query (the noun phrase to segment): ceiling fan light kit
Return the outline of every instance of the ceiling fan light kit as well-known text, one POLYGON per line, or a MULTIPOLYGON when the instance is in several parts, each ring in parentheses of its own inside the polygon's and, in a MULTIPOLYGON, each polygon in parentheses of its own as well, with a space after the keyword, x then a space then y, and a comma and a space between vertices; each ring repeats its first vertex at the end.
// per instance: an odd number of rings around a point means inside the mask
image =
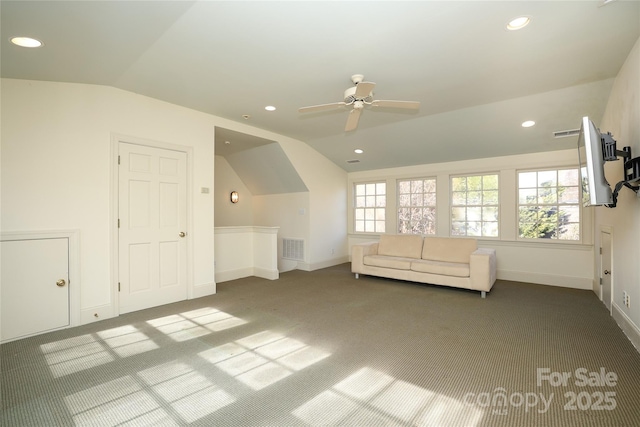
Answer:
POLYGON ((373 93, 376 83, 364 81, 364 76, 361 74, 356 74, 351 77, 354 86, 345 90, 344 95, 344 101, 333 103, 316 105, 307 107, 303 107, 299 109, 299 113, 316 112, 338 109, 346 107, 351 107, 345 128, 346 132, 352 131, 356 129, 359 121, 360 114, 365 107, 380 107, 410 109, 419 109, 421 102, 413 101, 379 100, 373 100, 373 93))

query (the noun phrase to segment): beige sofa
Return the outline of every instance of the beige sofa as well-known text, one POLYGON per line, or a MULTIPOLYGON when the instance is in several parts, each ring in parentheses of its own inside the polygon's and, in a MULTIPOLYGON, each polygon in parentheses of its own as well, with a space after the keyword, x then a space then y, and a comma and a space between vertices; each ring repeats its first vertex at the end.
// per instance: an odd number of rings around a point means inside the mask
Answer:
POLYGON ((358 279, 360 274, 410 281, 456 287, 480 291, 483 299, 496 281, 496 256, 495 249, 477 248, 477 239, 463 238, 423 237, 415 235, 381 235, 379 242, 352 245, 352 271, 358 279))

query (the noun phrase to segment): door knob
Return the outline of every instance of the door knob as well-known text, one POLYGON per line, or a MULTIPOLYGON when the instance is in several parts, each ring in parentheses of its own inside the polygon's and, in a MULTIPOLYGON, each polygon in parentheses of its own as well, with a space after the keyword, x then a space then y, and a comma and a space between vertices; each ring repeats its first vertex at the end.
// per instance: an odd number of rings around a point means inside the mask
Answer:
POLYGON ((607 275, 611 274, 611 271, 607 270, 604 270, 604 274, 607 275))
POLYGON ((56 283, 57 286, 60 287, 64 287, 66 285, 66 281, 63 279, 59 279, 56 283))
POLYGON ((179 238, 180 237, 182 238, 186 236, 186 233, 184 232, 180 232, 179 234, 179 238))

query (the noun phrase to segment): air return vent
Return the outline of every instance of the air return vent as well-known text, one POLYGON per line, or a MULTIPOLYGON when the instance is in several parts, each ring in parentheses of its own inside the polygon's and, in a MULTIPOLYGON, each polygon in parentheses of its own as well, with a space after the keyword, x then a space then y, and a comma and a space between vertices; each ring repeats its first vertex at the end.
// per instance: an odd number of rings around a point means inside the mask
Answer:
POLYGON ((553 133, 554 138, 560 138, 572 136, 580 134, 579 133, 579 129, 575 129, 571 130, 557 131, 553 133))
POLYGON ((283 258, 288 259, 295 260, 304 261, 304 239, 299 239, 283 238, 283 258))
POLYGON ((352 159, 350 160, 345 161, 350 164, 357 163, 358 163, 361 161, 357 159, 352 159))

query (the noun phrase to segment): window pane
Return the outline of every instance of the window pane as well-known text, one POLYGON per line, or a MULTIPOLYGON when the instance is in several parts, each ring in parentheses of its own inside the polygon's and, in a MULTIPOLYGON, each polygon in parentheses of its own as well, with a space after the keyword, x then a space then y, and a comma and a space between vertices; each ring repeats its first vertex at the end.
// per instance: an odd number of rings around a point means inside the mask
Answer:
POLYGON ((471 207, 467 208, 467 220, 472 221, 481 221, 482 219, 482 208, 480 207, 471 207))
POLYGON ((398 184, 398 192, 402 194, 403 193, 409 193, 410 191, 410 181, 399 181, 398 184))
POLYGON ((577 204, 579 203, 579 187, 575 186, 576 187, 558 187, 558 203, 562 203, 577 204))
POLYGON ((422 193, 423 191, 423 181, 421 180, 417 181, 412 181, 411 184, 411 189, 413 193, 422 193))
POLYGON ((499 188, 498 185, 498 175, 486 175, 482 177, 483 187, 483 189, 488 190, 496 190, 499 188))
POLYGON ((375 209, 369 208, 365 209, 364 208, 365 216, 365 220, 373 220, 374 218, 374 213, 375 209))
POLYGON ((376 224, 372 221, 367 221, 365 224, 365 232, 375 232, 374 225, 376 224))
POLYGON ((423 197, 422 193, 418 194, 412 194, 411 197, 411 205, 414 206, 422 206, 423 204, 423 197))
POLYGON ((360 197, 356 197, 356 207, 364 207, 366 204, 366 198, 363 196, 358 196, 360 197))
POLYGON ((405 221, 410 219, 410 212, 412 211, 408 208, 400 208, 398 211, 398 216, 400 221, 405 221))
POLYGON ((454 192, 459 191, 466 191, 467 189, 466 182, 466 178, 464 177, 456 177, 452 178, 452 188, 454 192))
POLYGON ((434 179, 428 179, 430 180, 425 180, 425 186, 424 191, 426 192, 430 192, 435 193, 436 191, 436 180, 434 179))
POLYGON ((468 177, 467 178, 467 190, 470 191, 476 190, 481 190, 482 188, 482 177, 480 176, 470 176, 468 177))
POLYGON ((519 192, 519 203, 522 204, 527 204, 536 203, 537 199, 537 191, 534 187, 533 189, 520 189, 519 192))
POLYGON ((499 192, 496 190, 491 190, 489 191, 483 191, 483 204, 488 205, 497 205, 498 203, 498 196, 499 192))
POLYGON ((518 180, 519 188, 533 188, 537 187, 537 173, 535 172, 522 172, 518 174, 520 175, 518 180))
POLYGON ((365 194, 368 195, 372 195, 376 193, 375 188, 376 188, 376 184, 372 184, 365 184, 365 194))
POLYGON ((482 217, 483 221, 497 221, 498 219, 498 208, 496 207, 484 207, 486 208, 482 208, 482 217))
POLYGON ((578 169, 546 170, 534 172, 519 172, 518 214, 519 234, 520 238, 579 240, 580 232, 579 228, 580 214, 580 192, 578 169), (534 173, 537 178, 534 186, 532 182, 534 173))
POLYGON ((538 171, 538 186, 541 187, 557 186, 557 171, 538 171))
POLYGON ((482 235, 487 236, 493 237, 497 237, 498 235, 498 223, 496 222, 483 222, 483 226, 482 235))
POLYGON ((436 204, 436 194, 434 193, 426 193, 424 196, 423 202, 425 206, 435 206, 436 204))
POLYGON ((558 171, 558 186, 578 186, 579 182, 579 175, 577 169, 570 169, 568 170, 562 170, 558 171))
POLYGON ((482 222, 478 221, 472 221, 467 223, 467 235, 470 236, 481 236, 482 234, 482 222))
POLYGON ((376 231, 380 233, 384 233, 385 231, 385 221, 376 221, 376 231))
POLYGON ((464 222, 452 222, 451 231, 451 235, 456 236, 462 236, 466 235, 466 223, 464 222))
POLYGON ((455 221, 465 221, 466 219, 466 208, 462 207, 456 207, 452 208, 452 220, 455 221))
POLYGON ((361 184, 357 184, 359 185, 356 185, 356 194, 357 196, 361 196, 365 195, 366 186, 361 184))
POLYGON ((379 195, 386 195, 386 183, 377 183, 375 193, 379 195))
POLYGON ((399 206, 406 207, 406 206, 410 206, 410 195, 400 195, 399 198, 399 206))
POLYGON ((383 209, 378 209, 380 208, 376 209, 375 210, 375 216, 376 220, 384 220, 385 218, 385 210, 383 209))
POLYGON ((557 203, 557 190, 554 186, 553 188, 538 188, 538 203, 543 204, 553 204, 557 203))
POLYGON ((364 224, 365 224, 364 221, 356 221, 355 224, 355 230, 358 232, 363 232, 365 231, 364 224))
POLYGON ((466 193, 460 192, 453 192, 452 195, 452 204, 455 205, 466 205, 466 193))
POLYGON ((378 196, 376 199, 376 207, 385 207, 386 205, 386 198, 383 196, 378 196))
POLYGON ((367 207, 371 207, 375 206, 376 199, 375 195, 367 195, 365 198, 365 204, 367 207))

